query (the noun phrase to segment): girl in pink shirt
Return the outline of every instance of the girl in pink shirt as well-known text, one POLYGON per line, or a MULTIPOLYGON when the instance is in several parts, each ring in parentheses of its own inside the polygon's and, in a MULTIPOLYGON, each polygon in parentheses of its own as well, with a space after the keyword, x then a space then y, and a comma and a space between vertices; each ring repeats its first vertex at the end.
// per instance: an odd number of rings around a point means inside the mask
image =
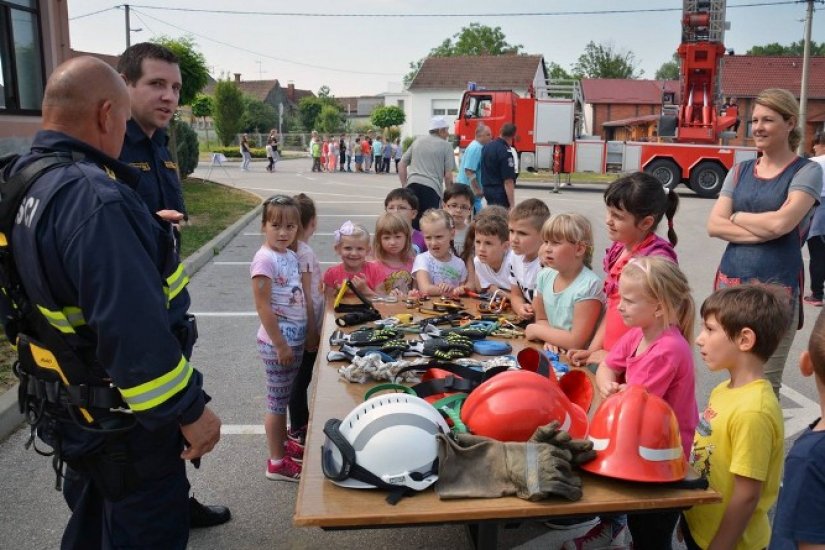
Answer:
POLYGON ((381 294, 403 296, 409 293, 413 286, 413 279, 411 273, 414 256, 411 239, 411 226, 397 214, 387 212, 377 219, 373 247, 375 260, 370 262, 380 275, 381 283, 375 288, 381 294))
POLYGON ((607 301, 605 313, 587 350, 571 350, 568 355, 572 365, 599 364, 611 348, 627 330, 617 309, 619 301, 618 285, 624 268, 632 258, 648 256, 661 256, 677 264, 677 257, 674 248, 677 242, 677 237, 673 227, 673 219, 679 204, 678 195, 664 187, 655 177, 641 172, 637 172, 616 180, 609 185, 604 194, 604 199, 607 209, 606 224, 612 245, 607 249, 603 264, 605 276, 604 289, 607 301), (663 217, 668 219, 668 240, 663 239, 654 233, 663 217))
MULTIPOLYGON (((596 375, 597 388, 603 398, 622 390, 626 384, 642 385, 651 393, 663 398, 673 410, 678 421, 684 457, 689 458, 695 428, 698 423, 698 412, 695 396, 695 384, 693 356, 690 344, 694 322, 695 308, 687 280, 677 265, 668 259, 657 257, 638 257, 630 260, 623 269, 619 285, 620 299, 617 310, 628 329, 611 348, 604 361, 599 365, 596 375)), ((634 540, 646 540, 645 548, 669 548, 679 512, 664 511, 654 514, 628 514, 627 523, 634 540), (649 527, 651 521, 660 526, 652 532, 649 527)))
POLYGON ((329 268, 324 274, 323 281, 326 289, 339 289, 345 280, 350 279, 359 291, 366 295, 374 295, 376 289, 383 280, 378 269, 366 261, 370 250, 370 235, 367 229, 359 224, 354 224, 348 220, 340 228, 334 232, 335 245, 334 246, 336 253, 340 256, 342 263, 329 268))

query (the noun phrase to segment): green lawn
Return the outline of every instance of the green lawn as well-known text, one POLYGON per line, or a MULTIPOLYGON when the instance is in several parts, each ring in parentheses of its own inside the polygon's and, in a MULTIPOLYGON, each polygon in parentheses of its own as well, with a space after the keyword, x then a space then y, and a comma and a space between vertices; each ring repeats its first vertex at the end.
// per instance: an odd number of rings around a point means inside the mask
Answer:
POLYGON ((182 227, 182 245, 181 256, 185 258, 209 241, 262 201, 258 198, 245 192, 195 178, 188 178, 183 181, 183 193, 189 216, 189 222, 182 227))
MULTIPOLYGON (((260 203, 260 199, 248 193, 209 182, 203 182, 199 179, 190 178, 183 181, 183 192, 190 218, 189 223, 182 228, 182 257, 186 257, 212 239, 254 207, 260 203)), ((0 329, 0 394, 18 380, 10 370, 16 355, 0 329)))

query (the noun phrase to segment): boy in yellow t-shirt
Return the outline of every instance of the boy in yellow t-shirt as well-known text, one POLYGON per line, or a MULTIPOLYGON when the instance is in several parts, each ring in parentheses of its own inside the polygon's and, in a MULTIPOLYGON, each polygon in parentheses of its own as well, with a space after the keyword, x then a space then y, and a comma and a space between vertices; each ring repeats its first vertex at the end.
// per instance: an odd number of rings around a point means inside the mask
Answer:
POLYGON ((703 359, 711 371, 727 370, 731 378, 713 389, 695 432, 691 461, 694 467, 723 498, 722 503, 697 506, 685 512, 682 526, 688 548, 753 550, 767 547, 771 534, 767 511, 776 502, 780 481, 784 446, 783 419, 780 407, 770 384, 764 377, 763 367, 778 345, 789 320, 788 296, 783 290, 765 285, 744 285, 716 291, 702 304, 703 329, 696 341, 703 359))

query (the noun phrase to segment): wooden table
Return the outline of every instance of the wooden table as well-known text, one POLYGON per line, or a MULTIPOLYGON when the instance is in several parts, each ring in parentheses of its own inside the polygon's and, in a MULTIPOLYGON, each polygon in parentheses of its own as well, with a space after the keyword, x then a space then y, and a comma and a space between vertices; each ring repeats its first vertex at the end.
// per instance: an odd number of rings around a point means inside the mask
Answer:
MULTIPOLYGON (((432 489, 401 500, 395 507, 385 503, 386 492, 379 490, 361 490, 341 488, 326 480, 322 472, 320 449, 324 442, 323 426, 329 418, 343 418, 363 400, 365 392, 374 384, 354 384, 339 378, 337 369, 347 363, 327 363, 326 356, 330 348, 327 338, 336 327, 331 306, 332 300, 328 298, 320 349, 314 375, 315 386, 311 401, 311 413, 305 453, 294 518, 295 525, 320 527, 328 529, 385 527, 453 523, 478 524, 473 541, 478 545, 494 545, 498 522, 502 520, 596 515, 601 513, 643 511, 687 508, 694 505, 721 501, 721 496, 713 490, 697 490, 679 489, 614 480, 581 472, 583 481, 583 496, 577 503, 558 498, 537 502, 530 502, 514 497, 487 499, 440 500, 432 489)), ((411 311, 398 304, 375 304, 385 317, 395 313, 411 311)), ((523 339, 510 340, 515 352, 527 345, 523 339)))

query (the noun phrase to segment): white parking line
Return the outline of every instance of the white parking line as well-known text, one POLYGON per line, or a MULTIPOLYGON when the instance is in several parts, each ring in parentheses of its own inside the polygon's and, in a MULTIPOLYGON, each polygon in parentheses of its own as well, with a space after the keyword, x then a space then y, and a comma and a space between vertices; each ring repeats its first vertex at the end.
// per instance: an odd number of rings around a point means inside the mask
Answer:
MULTIPOLYGON (((249 261, 215 261, 212 265, 219 266, 249 266, 251 262, 249 261)), ((328 261, 326 262, 319 262, 319 264, 324 265, 336 265, 340 263, 336 261, 328 261)))
MULTIPOLYGON (((375 199, 375 196, 346 194, 323 192, 312 190, 307 192, 308 195, 313 196, 336 196, 363 199, 375 199)), ((283 193, 289 195, 296 194, 294 193, 299 192, 295 189, 288 189, 264 187, 260 187, 242 186, 241 189, 257 191, 265 191, 275 193, 283 193)), ((346 202, 340 202, 337 204, 346 204, 346 202)))
POLYGON ((247 311, 245 312, 189 312, 198 317, 253 317, 257 316, 257 311, 247 311))
POLYGON ((222 425, 220 431, 222 435, 262 435, 266 433, 263 425, 222 425))
POLYGON ((821 415, 820 405, 797 391, 784 384, 780 390, 780 394, 800 406, 793 408, 783 408, 785 438, 788 439, 803 430, 821 415))

